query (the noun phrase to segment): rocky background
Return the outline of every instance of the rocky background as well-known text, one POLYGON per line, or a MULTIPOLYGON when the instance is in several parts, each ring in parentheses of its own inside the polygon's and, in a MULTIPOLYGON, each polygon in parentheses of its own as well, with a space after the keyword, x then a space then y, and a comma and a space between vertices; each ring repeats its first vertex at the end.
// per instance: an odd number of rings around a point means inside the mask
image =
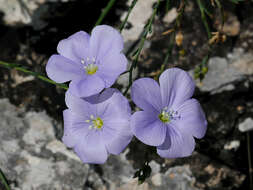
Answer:
MULTIPOLYGON (((138 190, 244 190, 249 189, 247 142, 246 134, 253 126, 253 1, 245 1, 236 5, 225 1, 224 10, 227 16, 223 31, 227 36, 226 42, 217 46, 212 50, 211 57, 208 63, 209 70, 202 82, 196 80, 197 86, 195 97, 199 99, 204 109, 209 123, 207 133, 204 139, 198 141, 194 154, 188 158, 174 159, 161 159, 151 147, 149 158, 152 171, 150 178, 140 186, 133 177, 135 171, 140 168, 145 160, 146 146, 135 139, 120 156, 110 156, 105 165, 92 165, 82 164, 78 157, 61 143, 62 129, 62 111, 65 107, 64 98, 64 90, 17 71, 0 68, 0 168, 13 190, 138 190)), ((97 1, 93 0, 0 0, 0 60, 12 63, 19 63, 33 71, 45 73, 45 66, 50 55, 56 52, 56 48, 58 41, 80 30, 90 31, 106 4, 106 0, 97 1)), ((182 47, 175 47, 169 60, 169 67, 177 66, 187 70, 193 75, 195 66, 199 65, 208 51, 208 38, 200 18, 200 13, 195 1, 190 1, 186 7, 182 27, 182 32, 184 36, 182 47), (185 54, 179 52, 184 48, 185 54)), ((161 34, 170 28, 177 15, 175 8, 164 14, 165 1, 162 1, 159 10, 159 15, 155 18, 152 34, 145 43, 137 68, 134 72, 134 78, 145 76, 154 77, 161 67, 169 44, 169 36, 161 34)), ((155 0, 139 0, 129 18, 126 29, 122 33, 125 40, 125 51, 129 56, 129 63, 131 63, 130 53, 136 46, 144 26, 151 14, 155 0)), ((122 21, 131 2, 126 0, 118 0, 111 11, 105 18, 104 23, 118 27, 122 21)), ((115 86, 123 90, 128 86, 128 73, 120 77, 115 86)), ((0 189, 5 190, 4 184, 0 183, 0 189)), ((217 31, 214 24, 211 31, 217 31)), ((217 23, 214 16, 212 23, 217 23)), ((251 147, 253 142, 248 142, 251 147)))

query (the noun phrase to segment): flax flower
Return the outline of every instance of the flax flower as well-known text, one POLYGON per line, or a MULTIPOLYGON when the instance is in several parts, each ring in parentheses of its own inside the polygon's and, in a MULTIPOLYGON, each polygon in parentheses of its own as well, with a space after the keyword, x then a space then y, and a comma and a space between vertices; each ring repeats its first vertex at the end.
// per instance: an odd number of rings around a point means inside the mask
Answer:
POLYGON ((76 97, 68 91, 66 94, 66 102, 68 109, 64 110, 63 114, 64 118, 64 134, 62 139, 65 145, 73 149, 84 163, 92 163, 101 164, 105 162, 109 154, 117 154, 121 153, 131 140, 133 135, 130 128, 130 123, 131 110, 127 100, 118 90, 109 88, 105 90, 102 94, 95 95, 84 99, 76 97))
POLYGON ((187 72, 177 68, 169 69, 163 72, 159 79, 160 86, 155 80, 148 78, 142 78, 135 81, 131 88, 131 95, 132 99, 137 106, 144 111, 139 111, 133 114, 130 124, 134 135, 141 141, 146 144, 157 147, 157 152, 161 157, 172 158, 190 156, 195 147, 195 142, 194 137, 198 138, 202 138, 206 131, 207 124, 204 113, 199 103, 196 99, 191 98, 194 92, 195 86, 194 82, 187 72))
POLYGON ((60 41, 57 48, 58 53, 51 56, 46 66, 46 70, 48 77, 58 83, 62 83, 70 81, 69 90, 78 97, 87 97, 99 93, 105 88, 109 88, 115 81, 120 74, 126 70, 127 64, 127 60, 125 56, 121 51, 123 50, 123 39, 119 32, 111 27, 106 25, 95 26, 91 33, 91 36, 87 33, 83 31, 78 32, 66 39, 60 41))

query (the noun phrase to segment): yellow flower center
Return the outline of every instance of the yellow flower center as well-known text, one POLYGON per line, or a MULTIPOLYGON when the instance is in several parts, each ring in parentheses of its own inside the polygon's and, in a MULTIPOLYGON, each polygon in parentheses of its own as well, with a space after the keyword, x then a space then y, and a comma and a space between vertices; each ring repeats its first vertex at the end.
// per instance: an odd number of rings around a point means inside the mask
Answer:
POLYGON ((91 124, 90 126, 89 124, 89 129, 93 129, 100 130, 101 129, 103 125, 103 121, 100 117, 94 118, 94 116, 92 115, 90 115, 90 120, 86 120, 86 122, 91 124))
POLYGON ((171 109, 169 111, 168 107, 164 107, 161 111, 159 115, 158 116, 158 117, 160 120, 161 121, 164 123, 169 123, 173 120, 177 120, 181 118, 180 113, 179 115, 178 111, 175 111, 171 109))
POLYGON ((99 117, 96 118, 96 119, 92 121, 94 128, 99 129, 101 129, 103 125, 103 122, 101 118, 99 117))
POLYGON ((85 61, 85 59, 81 59, 81 64, 85 65, 84 66, 84 70, 85 69, 87 75, 91 75, 95 74, 98 69, 98 66, 94 63, 96 63, 96 59, 93 57, 91 60, 88 56, 85 61))
POLYGON ((91 75, 95 74, 98 68, 98 66, 92 63, 90 64, 89 64, 85 67, 86 73, 86 74, 91 75))
POLYGON ((159 119, 164 123, 169 123, 170 121, 170 114, 167 112, 163 110, 158 116, 159 119))

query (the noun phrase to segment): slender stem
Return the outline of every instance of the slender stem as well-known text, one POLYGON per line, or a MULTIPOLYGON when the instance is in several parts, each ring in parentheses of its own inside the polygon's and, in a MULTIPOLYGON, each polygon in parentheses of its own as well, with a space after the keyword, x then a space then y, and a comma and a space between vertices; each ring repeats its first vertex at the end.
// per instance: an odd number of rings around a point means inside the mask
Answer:
POLYGON ((134 58, 131 66, 129 70, 129 83, 126 89, 123 94, 126 95, 131 86, 133 81, 132 80, 132 73, 134 68, 136 68, 139 57, 144 45, 144 43, 146 39, 147 35, 152 29, 152 24, 158 9, 160 2, 160 0, 158 0, 155 6, 152 14, 147 24, 144 29, 144 32, 142 34, 141 40, 139 44, 140 44, 138 49, 137 50, 134 54, 134 58))
POLYGON ((119 29, 121 33, 124 28, 130 14, 132 10, 136 4, 138 0, 133 0, 128 10, 126 17, 125 17, 123 22, 120 26, 120 29, 119 29))
POLYGON ((100 22, 102 22, 104 18, 112 7, 116 1, 117 0, 110 0, 106 6, 103 10, 98 19, 95 25, 96 26, 100 24, 102 23, 100 22))
POLYGON ((203 4, 201 0, 196 0, 200 10, 201 14, 201 18, 207 32, 209 40, 211 38, 211 34, 209 26, 207 20, 205 13, 206 14, 205 8, 206 9, 203 4))
POLYGON ((247 144, 248 158, 249 175, 249 183, 250 189, 253 189, 253 185, 252 174, 252 168, 251 157, 251 153, 250 142, 251 144, 250 139, 250 134, 251 133, 247 132, 247 144))
POLYGON ((162 73, 166 68, 167 68, 168 64, 169 57, 171 57, 173 48, 174 46, 175 36, 175 32, 173 32, 170 37, 170 41, 169 46, 167 50, 165 58, 161 67, 160 72, 158 78, 162 73))
POLYGON ((173 28, 172 27, 172 31, 170 35, 170 42, 166 53, 165 58, 162 65, 161 66, 160 71, 158 77, 159 79, 159 77, 165 69, 166 69, 168 65, 168 61, 172 54, 172 51, 174 47, 175 43, 174 44, 175 40, 176 28, 181 26, 181 23, 182 17, 184 13, 185 7, 186 5, 184 0, 182 1, 181 2, 177 18, 176 17, 176 22, 173 28))
POLYGON ((171 0, 166 0, 166 5, 165 9, 166 13, 170 10, 171 6, 171 0))
MULTIPOLYGON (((215 0, 216 3, 219 9, 221 16, 222 24, 222 28, 223 28, 225 20, 225 17, 223 8, 219 0, 215 0)), ((221 30, 222 30, 222 29, 221 28, 221 30)))
POLYGON ((0 171, 0 182, 1 180, 4 186, 5 186, 6 190, 11 190, 3 174, 1 168, 0 171))
POLYGON ((131 71, 128 70, 120 74, 120 76, 125 74, 131 71))
POLYGON ((55 82, 52 80, 51 80, 44 76, 39 73, 33 72, 26 69, 17 64, 5 63, 7 62, 0 61, 0 66, 2 66, 9 69, 13 69, 24 72, 25 73, 36 77, 41 80, 45 81, 45 82, 53 84, 57 86, 66 90, 68 89, 67 85, 63 84, 59 84, 55 82))

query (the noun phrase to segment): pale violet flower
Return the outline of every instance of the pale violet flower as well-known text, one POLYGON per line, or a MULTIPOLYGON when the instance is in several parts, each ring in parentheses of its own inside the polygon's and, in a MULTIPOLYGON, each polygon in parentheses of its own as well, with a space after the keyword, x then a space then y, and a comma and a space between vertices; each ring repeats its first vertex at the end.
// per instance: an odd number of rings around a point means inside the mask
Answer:
POLYGON ((168 69, 162 73, 159 79, 160 86, 155 80, 148 78, 142 78, 135 81, 131 88, 131 95, 132 99, 137 106, 143 110, 137 112, 132 115, 130 125, 135 136, 141 141, 146 144, 157 147, 157 153, 162 157, 168 158, 185 157, 191 155, 195 147, 195 142, 194 137, 198 138, 202 138, 206 132, 207 122, 203 111, 199 103, 196 99, 191 98, 194 92, 195 84, 193 80, 186 71, 176 68, 168 69))
POLYGON ((68 109, 64 110, 63 114, 64 118, 64 134, 62 139, 64 144, 69 147, 74 149, 76 153, 84 163, 88 163, 101 164, 105 162, 109 154, 117 154, 121 153, 131 140, 133 135, 130 128, 130 122, 131 110, 127 100, 118 90, 109 88, 101 93, 84 99, 75 96, 68 90, 66 94, 66 102, 68 109))
POLYGON ((114 83, 118 76, 126 70, 128 61, 122 52, 124 43, 121 35, 118 31, 111 27, 106 25, 95 26, 91 33, 91 36, 87 33, 83 31, 78 32, 66 39, 60 41, 57 48, 57 52, 60 53, 51 56, 46 66, 46 70, 48 77, 58 83, 62 83, 70 81, 69 90, 78 97, 87 97, 96 94, 109 87, 114 83))

